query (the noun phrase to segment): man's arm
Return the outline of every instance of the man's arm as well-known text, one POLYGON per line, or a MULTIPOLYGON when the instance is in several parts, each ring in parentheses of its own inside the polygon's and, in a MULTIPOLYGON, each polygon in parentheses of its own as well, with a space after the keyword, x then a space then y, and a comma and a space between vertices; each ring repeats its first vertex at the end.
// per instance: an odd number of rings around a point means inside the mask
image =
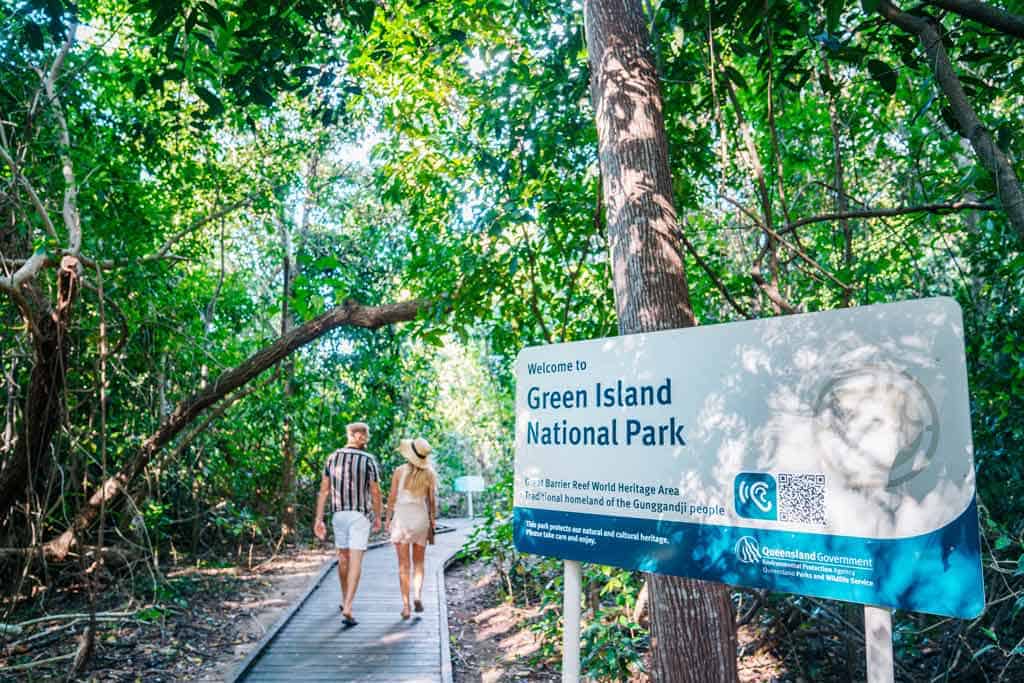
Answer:
POLYGON ((373 530, 377 531, 381 528, 382 510, 382 499, 380 487, 377 481, 372 481, 370 484, 370 491, 375 515, 373 525, 373 530))
POLYGON ((320 489, 317 497, 314 528, 314 533, 321 541, 326 537, 326 528, 323 519, 326 500, 330 489, 330 480, 326 475, 322 477, 320 489))

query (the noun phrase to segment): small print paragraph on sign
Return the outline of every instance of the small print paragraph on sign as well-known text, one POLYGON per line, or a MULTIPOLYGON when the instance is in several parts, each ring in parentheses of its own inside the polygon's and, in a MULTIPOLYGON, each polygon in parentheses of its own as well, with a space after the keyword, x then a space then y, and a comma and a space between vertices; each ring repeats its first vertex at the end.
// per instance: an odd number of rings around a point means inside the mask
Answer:
POLYGON ((612 539, 647 542, 661 545, 668 544, 668 538, 660 535, 633 531, 626 529, 605 529, 552 524, 527 520, 525 524, 525 535, 567 543, 576 543, 589 546, 596 546, 604 539, 612 539))

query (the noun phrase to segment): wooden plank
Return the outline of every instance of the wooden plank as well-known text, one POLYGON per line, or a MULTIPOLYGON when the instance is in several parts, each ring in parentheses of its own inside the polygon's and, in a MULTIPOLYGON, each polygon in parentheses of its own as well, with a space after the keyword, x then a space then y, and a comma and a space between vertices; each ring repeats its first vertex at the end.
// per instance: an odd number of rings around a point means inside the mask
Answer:
POLYGON ((337 560, 327 561, 304 593, 272 626, 264 635, 257 645, 241 663, 229 680, 233 682, 238 680, 245 674, 260 655, 262 651, 300 608, 306 600, 318 587, 337 560))
POLYGON ((254 681, 319 680, 414 683, 420 681, 434 683, 451 681, 450 653, 446 647, 448 639, 447 612, 443 581, 443 569, 468 533, 468 527, 463 526, 457 534, 439 539, 433 552, 428 551, 423 600, 427 610, 406 621, 400 618, 401 607, 394 554, 383 549, 364 555, 363 572, 353 611, 360 624, 354 627, 344 627, 337 606, 341 597, 336 575, 328 579, 329 566, 321 573, 319 581, 290 613, 287 621, 262 643, 259 652, 236 680, 254 681))
MULTIPOLYGON (((435 675, 412 674, 398 675, 391 673, 377 673, 357 675, 343 678, 336 672, 321 672, 315 673, 311 672, 303 675, 303 683, 307 681, 329 681, 349 683, 437 683, 440 679, 435 675)), ((286 673, 265 674, 254 671, 247 675, 246 680, 255 683, 295 683, 295 679, 286 673)))

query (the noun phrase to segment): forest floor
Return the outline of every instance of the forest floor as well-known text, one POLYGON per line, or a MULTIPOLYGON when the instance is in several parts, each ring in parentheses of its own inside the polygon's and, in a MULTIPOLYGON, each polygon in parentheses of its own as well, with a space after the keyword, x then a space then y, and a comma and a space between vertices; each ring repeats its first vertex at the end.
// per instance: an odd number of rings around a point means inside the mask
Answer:
MULTIPOLYGON (((561 674, 540 656, 541 641, 531 628, 543 608, 539 605, 523 609, 501 598, 498 573, 484 561, 455 563, 446 573, 446 590, 448 603, 454 683, 512 683, 561 680, 561 674)), ((807 681, 799 676, 788 675, 784 664, 770 652, 757 649, 738 661, 741 683, 788 680, 807 681)), ((754 628, 744 627, 738 631, 740 646, 756 642, 761 636, 754 628)), ((641 671, 628 678, 629 683, 647 683, 649 676, 641 671)), ((644 657, 644 667, 649 670, 649 657, 644 657)))
MULTIPOLYGON (((298 597, 332 554, 328 546, 316 547, 309 544, 287 547, 275 555, 241 555, 242 563, 209 560, 162 568, 163 580, 154 588, 135 590, 135 599, 115 582, 101 589, 96 609, 103 620, 98 622, 93 657, 77 680, 104 681, 224 681, 280 615, 298 597)), ((44 616, 54 618, 28 626, 18 635, 0 635, 0 681, 39 680, 67 677, 80 638, 87 625, 88 599, 84 590, 58 590, 41 605, 39 599, 7 616, 6 623, 17 624, 44 616)))
POLYGON ((561 679, 561 674, 535 659, 541 642, 529 627, 541 612, 539 606, 527 609, 518 607, 502 599, 499 594, 497 573, 483 561, 455 563, 446 573, 445 578, 454 683, 502 683, 524 681, 553 681, 561 679))
MULTIPOLYGON (((102 590, 96 611, 108 615, 98 622, 95 652, 84 672, 72 680, 107 681, 221 681, 226 680, 286 608, 299 597, 332 554, 329 546, 306 544, 288 546, 276 555, 245 554, 216 562, 207 560, 163 568, 163 581, 154 589, 135 590, 135 598, 115 583, 102 590)), ((497 573, 483 561, 457 562, 446 574, 454 683, 501 683, 560 680, 560 673, 540 655, 541 641, 530 625, 536 622, 543 606, 519 607, 501 598, 497 573)), ((13 625, 46 615, 55 618, 29 626, 20 635, 0 634, 0 682, 65 678, 87 620, 80 617, 89 610, 86 592, 68 589, 56 592, 40 605, 40 599, 0 620, 13 625)), ((773 653, 758 649, 740 660, 740 682, 802 680, 798 672, 791 672, 773 653)), ((740 644, 756 642, 761 634, 746 626, 739 633, 740 644)), ((630 683, 647 682, 648 676, 640 671, 629 678, 630 683)))

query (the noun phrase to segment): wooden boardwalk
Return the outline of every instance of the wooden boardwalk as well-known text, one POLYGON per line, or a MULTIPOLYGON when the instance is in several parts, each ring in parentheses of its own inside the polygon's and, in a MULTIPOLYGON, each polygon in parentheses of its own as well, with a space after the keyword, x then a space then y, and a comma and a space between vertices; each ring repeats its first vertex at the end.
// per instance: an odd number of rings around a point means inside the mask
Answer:
POLYGON ((437 535, 435 545, 428 547, 423 593, 424 612, 402 621, 395 552, 391 545, 371 549, 365 554, 362 575, 353 609, 358 625, 347 629, 342 623, 339 611, 340 595, 336 569, 332 564, 293 612, 285 615, 260 648, 241 665, 233 680, 250 682, 281 681, 321 681, 419 683, 451 682, 446 603, 443 588, 443 565, 461 546, 471 527, 469 520, 443 520, 443 524, 456 527, 455 531, 437 535))

